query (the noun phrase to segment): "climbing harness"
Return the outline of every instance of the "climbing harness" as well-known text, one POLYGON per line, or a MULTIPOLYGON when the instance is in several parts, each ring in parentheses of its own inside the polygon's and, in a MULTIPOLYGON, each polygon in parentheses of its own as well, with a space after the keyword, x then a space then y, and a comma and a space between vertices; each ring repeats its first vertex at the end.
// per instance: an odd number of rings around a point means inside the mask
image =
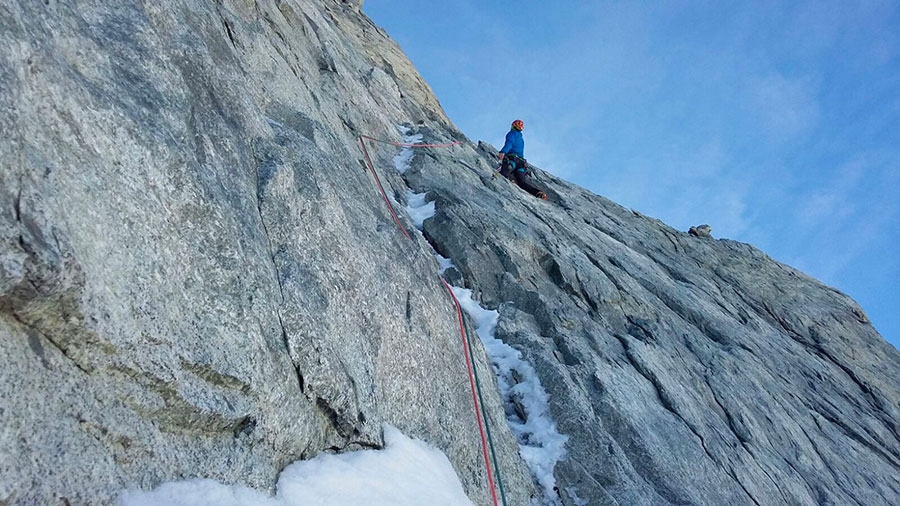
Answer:
MULTIPOLYGON (((484 402, 480 383, 474 363, 474 357, 468 333, 465 328, 464 317, 458 300, 451 287, 444 279, 439 277, 453 300, 458 319, 475 412, 480 434, 482 450, 488 482, 494 506, 499 506, 493 476, 495 471, 497 475, 497 481, 503 505, 507 505, 506 499, 486 412, 484 410, 484 402), (491 466, 491 459, 494 463, 493 473, 491 466), (490 458, 487 452, 490 446, 490 458)), ((377 142, 400 147, 423 148, 445 148, 462 144, 458 141, 444 144, 416 144, 388 141, 360 134, 359 141, 366 163, 387 206, 394 220, 407 239, 412 239, 400 221, 383 188, 365 144, 365 140, 377 142)))

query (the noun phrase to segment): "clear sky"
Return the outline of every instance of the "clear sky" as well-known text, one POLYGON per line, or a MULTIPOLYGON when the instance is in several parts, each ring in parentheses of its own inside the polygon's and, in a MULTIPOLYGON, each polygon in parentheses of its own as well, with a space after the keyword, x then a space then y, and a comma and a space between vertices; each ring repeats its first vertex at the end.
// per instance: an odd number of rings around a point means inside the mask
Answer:
POLYGON ((708 222, 715 237, 744 241, 850 295, 862 306, 882 336, 900 348, 900 55, 900 2, 893 0, 706 2, 578 1, 560 0, 414 2, 391 0, 366 0, 362 10, 398 42, 433 89, 453 122, 470 138, 500 146, 513 118, 525 120, 526 158, 539 167, 679 229, 708 222))

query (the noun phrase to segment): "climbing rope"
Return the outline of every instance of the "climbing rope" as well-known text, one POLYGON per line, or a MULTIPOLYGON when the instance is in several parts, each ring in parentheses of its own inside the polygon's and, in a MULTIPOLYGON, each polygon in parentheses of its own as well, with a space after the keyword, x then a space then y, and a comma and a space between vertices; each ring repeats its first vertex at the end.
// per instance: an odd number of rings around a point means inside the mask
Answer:
POLYGON ((364 138, 375 140, 370 137, 360 136, 359 140, 367 165, 373 176, 380 192, 395 222, 406 237, 406 238, 411 240, 411 237, 401 223, 388 198, 373 165, 367 149, 365 145, 364 138))
MULTIPOLYGON (((480 388, 476 385, 473 364, 471 357, 470 347, 467 342, 464 322, 460 305, 456 297, 451 288, 442 277, 440 279, 452 297, 455 307, 462 337, 463 348, 467 366, 475 411, 481 438, 483 455, 487 472, 488 480, 493 502, 495 506, 498 504, 488 454, 488 446, 486 440, 485 429, 482 423, 482 410, 479 409, 479 399, 481 396, 480 388)), ((485 425, 487 424, 487 417, 484 415, 485 425)), ((504 496, 504 505, 506 504, 504 496)))
MULTIPOLYGON (((474 359, 460 304, 451 287, 444 279, 439 277, 453 300, 458 319, 473 401, 481 439, 482 451, 491 495, 494 506, 499 506, 490 462, 493 460, 503 506, 507 505, 505 494, 487 416, 484 410, 484 402, 479 378, 474 363, 474 359), (490 459, 487 453, 490 446, 490 459)), ((390 202, 382 185, 372 162, 365 144, 365 139, 394 146, 418 148, 444 148, 462 144, 458 141, 445 144, 416 144, 388 141, 360 134, 359 140, 367 165, 390 212, 395 222, 406 237, 411 240, 411 237, 401 223, 390 202)))
POLYGON ((455 141, 451 143, 441 144, 421 144, 403 143, 392 141, 388 141, 364 135, 361 135, 360 138, 391 145, 401 147, 428 148, 444 148, 462 144, 462 141, 455 141))
MULTIPOLYGON (((464 351, 468 352, 467 363, 473 364, 470 370, 470 383, 472 373, 474 376, 475 386, 478 396, 478 400, 482 408, 485 429, 487 434, 487 440, 497 477, 498 486, 500 491, 502 502, 506 506, 507 502, 498 463, 488 420, 487 414, 484 410, 484 402, 481 385, 477 369, 474 365, 475 362, 471 337, 463 324, 460 327, 464 345, 464 351)), ((460 306, 457 298, 451 288, 441 276, 441 279, 453 299, 459 316, 461 317, 460 306)), ((482 435, 482 443, 484 440, 482 435)))

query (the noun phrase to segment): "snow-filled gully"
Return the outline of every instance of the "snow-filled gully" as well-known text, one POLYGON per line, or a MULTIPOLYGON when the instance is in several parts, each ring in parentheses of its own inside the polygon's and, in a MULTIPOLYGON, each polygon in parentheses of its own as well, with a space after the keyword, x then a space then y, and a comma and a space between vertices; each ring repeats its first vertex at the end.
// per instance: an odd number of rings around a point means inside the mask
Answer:
MULTIPOLYGON (((495 332, 499 318, 498 311, 483 308, 472 296, 472 290, 452 285, 453 291, 463 310, 468 314, 491 361, 503 401, 508 424, 518 441, 520 454, 524 459, 541 490, 544 504, 559 504, 553 472, 556 464, 565 457, 565 445, 568 437, 558 432, 549 410, 549 396, 543 388, 533 367, 523 359, 521 353, 496 337, 495 332), (518 414, 524 412, 525 420, 518 414)), ((425 220, 435 215, 434 202, 425 202, 426 193, 417 193, 407 190, 407 202, 405 209, 420 235, 425 220)), ((414 153, 411 147, 403 147, 398 155, 393 158, 395 169, 403 175, 409 169, 414 153)), ((405 127, 398 127, 404 136, 403 144, 415 144, 422 140, 421 134, 410 135, 405 127)), ((439 264, 441 275, 453 265, 451 260, 433 252, 439 264)))

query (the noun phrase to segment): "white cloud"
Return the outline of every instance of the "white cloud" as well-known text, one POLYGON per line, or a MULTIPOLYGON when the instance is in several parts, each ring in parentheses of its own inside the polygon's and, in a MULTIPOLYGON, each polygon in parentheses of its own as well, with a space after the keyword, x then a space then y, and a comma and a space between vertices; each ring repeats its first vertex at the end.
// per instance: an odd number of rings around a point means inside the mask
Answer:
POLYGON ((832 224, 841 223, 854 213, 854 205, 849 201, 847 192, 817 191, 809 195, 802 197, 797 216, 800 227, 813 230, 822 229, 824 224, 832 224))
POLYGON ((863 154, 848 162, 824 175, 825 183, 812 187, 808 194, 798 195, 794 204, 784 211, 790 212, 794 208, 791 227, 799 234, 792 241, 804 244, 790 249, 802 252, 790 260, 792 264, 831 284, 837 284, 838 280, 853 276, 849 272, 861 257, 889 246, 893 236, 900 228, 900 203, 895 192, 891 194, 890 188, 896 189, 900 183, 900 172, 889 154, 863 154))
POLYGON ((757 123, 756 128, 773 142, 792 140, 792 138, 805 136, 817 126, 821 115, 821 108, 816 98, 816 86, 811 78, 799 78, 791 79, 776 73, 765 76, 752 78, 746 82, 746 90, 748 113, 757 123))

